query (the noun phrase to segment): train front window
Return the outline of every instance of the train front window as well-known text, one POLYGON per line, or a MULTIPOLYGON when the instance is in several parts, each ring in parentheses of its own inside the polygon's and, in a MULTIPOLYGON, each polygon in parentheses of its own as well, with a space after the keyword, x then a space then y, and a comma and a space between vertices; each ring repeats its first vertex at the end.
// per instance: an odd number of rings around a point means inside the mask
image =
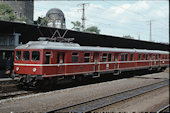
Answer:
POLYGON ((49 64, 50 62, 50 52, 46 52, 45 55, 45 64, 49 64))
POLYGON ((21 60, 21 51, 16 51, 16 60, 21 60))
POLYGON ((29 60, 30 58, 30 52, 28 51, 24 51, 23 54, 23 60, 29 60))
POLYGON ((36 61, 40 60, 40 52, 38 51, 32 51, 32 60, 36 61))

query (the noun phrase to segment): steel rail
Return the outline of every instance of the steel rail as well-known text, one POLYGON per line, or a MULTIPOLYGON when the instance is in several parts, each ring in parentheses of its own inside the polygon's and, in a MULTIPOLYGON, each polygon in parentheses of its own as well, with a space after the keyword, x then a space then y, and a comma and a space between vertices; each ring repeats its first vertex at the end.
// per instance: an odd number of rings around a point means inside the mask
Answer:
POLYGON ((26 91, 22 89, 19 88, 19 83, 18 79, 14 80, 6 79, 1 79, 0 82, 0 100, 9 98, 19 96, 25 95, 33 93, 33 91, 26 91))
POLYGON ((144 86, 137 88, 132 89, 118 93, 107 96, 105 96, 98 98, 94 99, 84 102, 77 104, 73 104, 75 105, 68 106, 61 108, 56 109, 51 111, 46 112, 46 113, 63 112, 88 112, 93 111, 106 106, 122 101, 139 95, 150 92, 152 91, 166 86, 169 85, 169 80, 164 80, 166 81, 163 81, 156 83, 145 86, 144 86))
POLYGON ((24 95, 32 93, 33 92, 25 91, 15 91, 17 92, 4 93, 0 94, 0 100, 3 99, 9 98, 12 97, 24 95))
POLYGON ((163 113, 167 112, 168 113, 169 111, 169 104, 165 106, 157 111, 156 113, 163 113))

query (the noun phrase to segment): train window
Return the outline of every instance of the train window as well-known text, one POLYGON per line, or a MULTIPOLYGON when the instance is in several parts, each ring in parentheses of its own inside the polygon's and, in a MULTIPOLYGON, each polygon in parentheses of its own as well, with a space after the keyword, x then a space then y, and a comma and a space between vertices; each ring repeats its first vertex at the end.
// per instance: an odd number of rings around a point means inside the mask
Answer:
POLYGON ((141 54, 138 54, 138 60, 141 60, 141 54))
POLYGON ((164 59, 164 55, 162 55, 162 59, 164 59))
POLYGON ((125 54, 125 61, 129 60, 128 59, 128 54, 125 54))
POLYGON ((16 60, 21 60, 21 51, 16 51, 16 60))
POLYGON ((62 63, 66 62, 65 61, 65 53, 63 53, 62 56, 62 61, 63 59, 62 63))
POLYGON ((65 53, 58 53, 57 56, 57 63, 64 63, 65 61, 65 53))
POLYGON ((103 53, 102 60, 104 63, 107 59, 107 53, 103 53))
POLYGON ((124 61, 124 54, 121 54, 121 61, 124 61))
POLYGON ((114 57, 114 61, 118 61, 119 55, 118 53, 115 53, 113 59, 114 57))
POLYGON ((49 64, 50 62, 50 57, 51 53, 50 52, 46 52, 45 55, 45 64, 49 64))
POLYGON ((146 61, 148 58, 148 54, 146 54, 146 61))
POLYGON ((145 54, 143 54, 143 60, 145 60, 145 54))
POLYGON ((153 54, 152 59, 155 60, 155 55, 154 56, 153 54))
POLYGON ((158 59, 158 55, 155 55, 155 59, 158 59))
POLYGON ((89 62, 90 54, 91 53, 85 53, 84 56, 84 62, 89 62))
POLYGON ((57 56, 57 63, 59 63, 60 59, 60 53, 58 53, 57 56))
POLYGON ((78 62, 78 53, 72 53, 72 62, 74 63, 78 62))
POLYGON ((36 60, 34 61, 40 60, 40 52, 38 51, 32 51, 32 60, 36 60))
POLYGON ((113 54, 112 58, 114 62, 115 60, 115 56, 113 54))
POLYGON ((149 58, 152 59, 152 54, 150 54, 149 58))
POLYGON ((108 62, 112 61, 111 60, 111 58, 112 54, 110 52, 108 55, 108 62))
POLYGON ((133 58, 134 54, 131 54, 130 56, 130 60, 133 61, 133 58))
POLYGON ((30 58, 30 52, 28 51, 24 51, 23 54, 23 60, 29 60, 30 58))

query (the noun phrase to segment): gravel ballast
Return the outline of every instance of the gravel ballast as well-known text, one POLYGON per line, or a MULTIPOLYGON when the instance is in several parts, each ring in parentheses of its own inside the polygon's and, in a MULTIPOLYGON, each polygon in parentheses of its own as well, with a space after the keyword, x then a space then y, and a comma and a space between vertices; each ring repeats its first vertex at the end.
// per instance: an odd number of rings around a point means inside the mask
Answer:
POLYGON ((169 74, 164 72, 160 72, 162 73, 158 73, 150 74, 138 77, 128 78, 106 82, 76 87, 59 90, 49 92, 26 96, 13 98, 8 99, 4 100, 0 100, 0 109, 1 113, 12 112, 44 112, 53 110, 62 107, 67 106, 78 103, 90 100, 91 99, 97 98, 124 91, 126 90, 135 88, 143 86, 157 82, 169 78, 169 74))

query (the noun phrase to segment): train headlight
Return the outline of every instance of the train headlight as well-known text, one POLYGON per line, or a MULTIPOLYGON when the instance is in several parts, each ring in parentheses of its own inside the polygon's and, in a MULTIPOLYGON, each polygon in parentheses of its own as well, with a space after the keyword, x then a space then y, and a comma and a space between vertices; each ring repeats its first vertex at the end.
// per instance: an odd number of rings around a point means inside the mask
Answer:
POLYGON ((33 68, 33 72, 36 72, 36 68, 33 68))
POLYGON ((19 69, 19 67, 16 67, 16 71, 20 70, 19 69))

